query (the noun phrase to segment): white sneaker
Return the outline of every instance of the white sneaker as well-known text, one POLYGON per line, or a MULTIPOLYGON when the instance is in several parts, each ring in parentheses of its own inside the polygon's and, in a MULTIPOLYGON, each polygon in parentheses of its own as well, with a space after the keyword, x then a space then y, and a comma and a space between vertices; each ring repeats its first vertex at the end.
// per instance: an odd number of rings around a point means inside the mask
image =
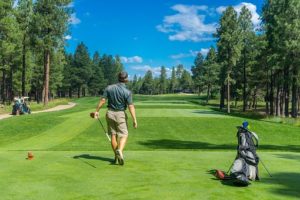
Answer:
POLYGON ((124 165, 124 158, 122 152, 118 149, 116 150, 116 154, 118 161, 118 162, 120 165, 124 165))

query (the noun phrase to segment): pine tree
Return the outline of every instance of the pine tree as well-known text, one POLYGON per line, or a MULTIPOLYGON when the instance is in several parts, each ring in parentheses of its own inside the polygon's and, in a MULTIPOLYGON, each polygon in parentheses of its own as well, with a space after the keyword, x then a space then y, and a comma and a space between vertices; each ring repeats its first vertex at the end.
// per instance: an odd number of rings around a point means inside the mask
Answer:
POLYGON ((101 60, 100 56, 98 52, 95 52, 93 57, 92 66, 92 72, 90 80, 88 85, 90 94, 94 95, 95 96, 100 94, 104 89, 106 85, 105 78, 104 80, 103 68, 102 68, 100 60, 101 60))
POLYGON ((49 76, 50 70, 51 52, 53 52, 56 48, 61 47, 64 41, 64 36, 68 28, 68 22, 70 15, 70 10, 67 6, 72 0, 61 0, 57 1, 41 0, 37 0, 34 5, 34 17, 32 21, 33 23, 34 41, 37 49, 42 49, 43 53, 44 63, 44 76, 43 101, 44 105, 48 105, 49 86, 50 74, 49 76))
POLYGON ((217 55, 215 50, 214 47, 211 47, 203 64, 203 81, 207 88, 207 95, 206 102, 207 104, 209 100, 212 95, 218 88, 217 84, 218 82, 219 66, 217 62, 217 55))
POLYGON ((222 84, 221 89, 221 101, 220 105, 222 109, 222 101, 224 102, 225 85, 227 89, 227 112, 230 113, 230 98, 231 94, 230 87, 234 80, 232 79, 232 75, 233 69, 236 65, 236 64, 240 57, 241 48, 240 39, 239 37, 240 33, 238 25, 237 14, 233 7, 229 6, 224 12, 220 20, 220 26, 217 30, 216 36, 218 40, 217 43, 219 60, 222 67, 221 71, 220 79, 222 84))
POLYGON ((192 73, 192 77, 193 81, 194 84, 197 89, 198 95, 200 95, 200 93, 203 89, 204 85, 204 65, 203 67, 204 60, 203 55, 200 53, 198 53, 194 61, 194 67, 193 65, 191 69, 192 73))
POLYGON ((171 78, 170 77, 169 91, 170 93, 174 93, 177 86, 177 81, 176 76, 175 67, 172 67, 171 78))
POLYGON ((142 94, 148 94, 152 95, 154 92, 154 80, 153 78, 152 71, 148 70, 145 75, 144 78, 143 83, 141 87, 141 89, 140 89, 142 94))
POLYGON ((13 1, 9 0, 3 0, 0 4, 0 70, 2 73, 2 79, 0 96, 2 96, 2 102, 5 103, 7 99, 10 102, 13 98, 13 76, 17 66, 16 65, 17 60, 16 59, 20 53, 19 50, 20 42, 19 37, 20 39, 20 30, 15 16, 13 12, 13 1))
POLYGON ((159 86, 160 90, 159 93, 161 94, 165 94, 167 91, 167 76, 166 69, 163 65, 161 68, 161 72, 159 82, 159 86))
POLYGON ((191 91, 192 83, 192 79, 191 75, 188 71, 184 69, 181 77, 180 82, 181 87, 184 92, 189 92, 191 91))
POLYGON ((91 76, 92 68, 92 64, 89 55, 88 49, 86 45, 82 42, 77 46, 74 56, 73 67, 72 72, 73 70, 72 81, 73 83, 75 88, 77 88, 77 93, 78 99, 81 95, 81 94, 85 95, 85 91, 88 83, 91 76))
POLYGON ((16 15, 18 23, 19 23, 22 41, 22 92, 22 96, 26 96, 26 72, 28 67, 27 58, 30 55, 28 51, 30 48, 31 34, 30 36, 31 25, 33 17, 33 5, 32 0, 19 0, 18 3, 16 10, 16 15))
POLYGON ((241 34, 242 55, 241 56, 238 67, 243 66, 237 71, 241 72, 240 69, 242 69, 242 73, 238 73, 237 79, 238 78, 242 85, 243 101, 243 111, 246 111, 247 104, 247 100, 250 92, 247 81, 247 75, 252 67, 251 65, 254 63, 255 57, 257 52, 255 49, 255 35, 254 28, 253 24, 251 20, 252 16, 250 11, 244 6, 243 6, 240 13, 238 20, 240 28, 241 34), (247 88, 248 86, 248 90, 247 92, 247 88))

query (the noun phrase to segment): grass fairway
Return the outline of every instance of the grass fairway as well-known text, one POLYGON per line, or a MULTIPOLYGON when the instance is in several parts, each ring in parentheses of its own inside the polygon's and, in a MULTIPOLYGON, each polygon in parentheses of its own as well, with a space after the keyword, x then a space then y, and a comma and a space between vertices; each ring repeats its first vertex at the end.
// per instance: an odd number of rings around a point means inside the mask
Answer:
MULTIPOLYGON (((261 120, 247 119, 250 123, 252 128, 260 137, 260 146, 258 152, 264 163, 269 169, 274 177, 270 178, 261 164, 259 165, 261 181, 253 182, 249 187, 243 188, 232 186, 214 179, 208 170, 219 169, 227 171, 235 156, 236 140, 236 130, 235 126, 240 125, 245 118, 236 117, 217 112, 210 108, 196 104, 198 97, 194 96, 155 96, 151 97, 139 96, 135 97, 139 127, 135 130, 129 125, 130 138, 125 151, 125 166, 111 165, 113 156, 108 142, 98 122, 89 118, 89 112, 93 111, 97 103, 98 98, 86 98, 77 100, 77 106, 71 109, 57 112, 23 116, 0 120, 0 177, 1 199, 127 199, 267 199, 299 199, 300 195, 300 146, 300 127, 261 120), (32 161, 26 160, 28 150, 32 151, 35 157, 32 161)), ((101 109, 102 123, 105 111, 101 109)))

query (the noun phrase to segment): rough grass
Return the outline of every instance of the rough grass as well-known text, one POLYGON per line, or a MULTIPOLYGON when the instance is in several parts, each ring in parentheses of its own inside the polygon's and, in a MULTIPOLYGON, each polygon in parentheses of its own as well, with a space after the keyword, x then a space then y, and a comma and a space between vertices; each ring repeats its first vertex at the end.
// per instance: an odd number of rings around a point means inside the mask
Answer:
MULTIPOLYGON (((223 199, 228 196, 232 199, 295 199, 299 197, 300 177, 299 168, 300 164, 299 127, 259 118, 249 118, 221 113, 210 107, 196 104, 200 97, 187 95, 139 96, 134 97, 136 103, 139 129, 133 130, 129 119, 129 139, 125 152, 125 166, 111 165, 113 155, 108 142, 98 121, 89 118, 89 112, 94 111, 97 104, 98 98, 83 98, 76 101, 77 106, 71 109, 57 112, 22 116, 2 120, 0 124, 0 175, 1 199, 176 199, 223 199), (260 136, 260 146, 258 152, 264 162, 272 173, 273 177, 269 177, 263 167, 259 165, 261 178, 260 182, 253 182, 248 188, 239 188, 215 179, 208 171, 214 169, 221 169, 227 171, 236 154, 236 126, 241 124, 244 120, 248 120, 252 130, 260 136), (32 161, 26 160, 27 151, 32 151, 35 157, 32 161)), ((102 123, 106 124, 104 120, 105 109, 100 110, 102 123)))

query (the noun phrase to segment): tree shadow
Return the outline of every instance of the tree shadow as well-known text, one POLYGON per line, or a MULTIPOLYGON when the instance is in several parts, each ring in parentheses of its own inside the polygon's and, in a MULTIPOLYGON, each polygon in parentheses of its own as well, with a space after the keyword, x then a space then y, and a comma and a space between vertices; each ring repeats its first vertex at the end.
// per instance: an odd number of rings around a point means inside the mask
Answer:
POLYGON ((271 191, 272 192, 279 195, 291 197, 300 197, 300 189, 299 191, 300 185, 300 173, 288 172, 283 172, 274 174, 273 173, 273 177, 267 178, 262 181, 263 183, 268 184, 276 185, 276 188, 272 188, 271 191))
POLYGON ((87 154, 83 154, 79 155, 73 156, 73 159, 79 159, 86 164, 91 166, 91 167, 95 168, 97 167, 93 165, 85 160, 82 160, 85 159, 96 160, 105 161, 111 163, 109 164, 114 164, 114 159, 105 157, 97 156, 95 156, 87 154), (82 159, 80 158, 84 158, 82 159))
POLYGON ((217 112, 222 113, 225 115, 236 117, 243 118, 252 119, 257 120, 264 119, 266 116, 256 112, 245 112, 245 113, 233 110, 231 110, 231 113, 227 113, 226 110, 220 110, 219 108, 213 107, 211 109, 217 112))
MULTIPOLYGON (((213 144, 204 142, 194 141, 170 140, 172 139, 163 139, 159 140, 150 140, 139 142, 139 144, 150 148, 157 149, 181 149, 202 150, 236 150, 237 148, 237 143, 236 145, 230 144, 213 144)), ((257 150, 270 150, 283 151, 296 152, 300 152, 300 146, 294 145, 279 146, 275 145, 260 145, 257 150)))
POLYGON ((237 145, 229 145, 225 144, 221 145, 217 145, 204 142, 192 141, 173 140, 167 139, 163 139, 159 140, 151 140, 140 142, 139 143, 139 144, 146 146, 150 148, 159 149, 208 149, 206 150, 215 149, 226 149, 235 150, 237 145))
POLYGON ((279 145, 259 145, 258 148, 260 150, 266 150, 281 151, 297 152, 300 152, 300 146, 298 145, 287 145, 283 146, 279 145))
POLYGON ((278 154, 280 155, 276 154, 275 156, 276 156, 283 159, 290 159, 300 161, 300 155, 290 154, 278 154))
POLYGON ((193 113, 200 114, 210 114, 217 115, 215 114, 220 115, 225 115, 225 113, 216 111, 214 110, 196 110, 198 111, 193 111, 193 113))

